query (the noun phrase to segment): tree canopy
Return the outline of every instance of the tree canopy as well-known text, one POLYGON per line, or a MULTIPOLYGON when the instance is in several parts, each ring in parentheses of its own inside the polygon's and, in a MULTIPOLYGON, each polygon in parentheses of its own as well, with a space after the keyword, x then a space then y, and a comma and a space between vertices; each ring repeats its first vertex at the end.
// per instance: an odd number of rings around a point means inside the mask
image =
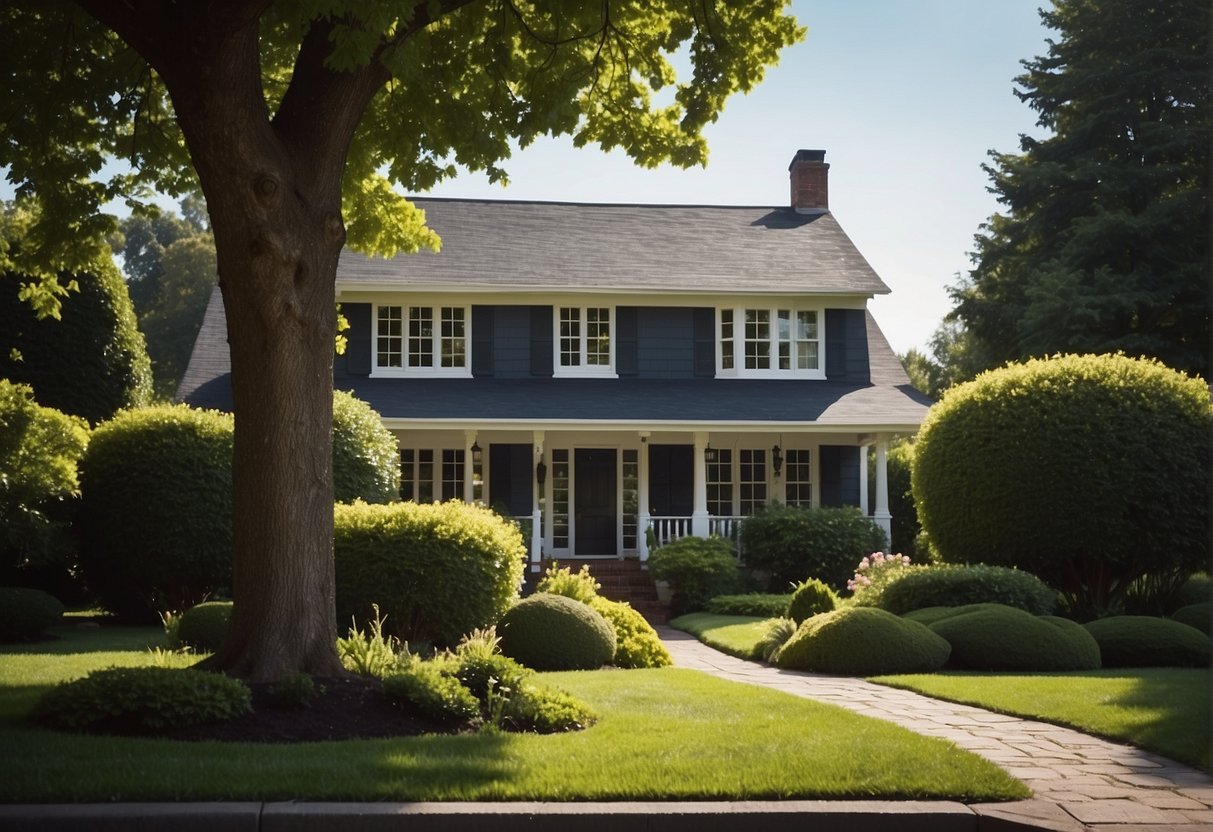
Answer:
POLYGON ((511 147, 545 135, 570 135, 575 144, 621 149, 641 165, 704 163, 708 154, 702 130, 718 118, 730 94, 750 90, 804 30, 784 11, 788 0, 615 2, 611 0, 239 0, 192 4, 139 0, 18 0, 0 8, 0 164, 22 198, 39 201, 42 211, 16 266, 53 290, 57 273, 76 265, 74 241, 112 233, 115 223, 101 208, 115 197, 141 207, 150 188, 178 196, 200 186, 210 218, 229 334, 236 433, 234 456, 234 612, 227 640, 211 665, 251 678, 272 680, 290 672, 341 673, 334 648, 331 435, 333 348, 337 323, 334 292, 337 259, 344 245, 384 256, 440 243, 398 189, 421 192, 463 168, 504 180, 511 147), (129 161, 129 170, 104 167, 115 156, 129 161))
POLYGON ((1144 4, 1133 0, 1058 0, 1041 17, 1059 36, 1044 55, 1026 62, 1016 95, 1036 111, 1039 125, 1051 132, 1046 138, 1020 137, 1020 153, 991 153, 991 189, 1007 210, 992 217, 977 239, 974 270, 952 292, 957 304, 953 312, 988 367, 1009 361, 1059 352, 1116 352, 1155 357, 1176 368, 1207 375, 1209 367, 1210 161, 1210 6, 1205 0, 1166 0, 1144 4))

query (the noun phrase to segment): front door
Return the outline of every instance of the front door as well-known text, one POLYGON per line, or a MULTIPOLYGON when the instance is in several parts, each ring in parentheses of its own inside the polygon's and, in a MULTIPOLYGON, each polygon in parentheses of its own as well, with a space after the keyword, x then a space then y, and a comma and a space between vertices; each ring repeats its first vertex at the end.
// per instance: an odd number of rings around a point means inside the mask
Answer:
POLYGON ((575 540, 574 552, 576 556, 598 555, 617 555, 617 466, 615 449, 579 449, 574 450, 575 540))

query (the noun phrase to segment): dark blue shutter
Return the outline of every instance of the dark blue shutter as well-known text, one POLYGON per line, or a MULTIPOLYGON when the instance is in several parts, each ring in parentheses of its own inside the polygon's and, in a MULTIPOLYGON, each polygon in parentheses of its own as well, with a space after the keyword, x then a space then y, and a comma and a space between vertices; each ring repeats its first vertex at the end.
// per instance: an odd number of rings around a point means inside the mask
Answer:
POLYGON ((490 306, 472 306, 471 370, 474 377, 491 377, 494 373, 494 332, 495 310, 490 306))
POLYGON ((341 310, 351 327, 345 332, 347 342, 345 356, 347 373, 351 375, 369 375, 372 367, 372 335, 371 304, 361 303, 342 303, 341 310))
POLYGON ((532 376, 544 376, 549 377, 553 375, 553 310, 551 306, 532 306, 530 318, 530 368, 532 376))
POLYGON ((715 308, 697 307, 693 311, 694 351, 694 376, 710 378, 715 377, 716 361, 715 324, 715 308))
POLYGON ((847 313, 851 310, 833 309, 826 309, 824 315, 826 363, 825 369, 827 378, 835 380, 847 380, 848 327, 847 313))
POLYGON ((622 377, 629 377, 639 375, 638 315, 638 309, 634 307, 616 307, 616 343, 615 358, 617 374, 622 377))

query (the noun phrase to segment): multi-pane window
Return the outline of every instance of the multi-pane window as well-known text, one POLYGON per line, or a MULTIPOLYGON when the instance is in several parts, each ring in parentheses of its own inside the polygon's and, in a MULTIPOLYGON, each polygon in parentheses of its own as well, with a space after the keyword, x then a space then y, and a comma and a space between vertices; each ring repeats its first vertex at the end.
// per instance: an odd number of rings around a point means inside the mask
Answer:
POLYGON ((468 308, 461 306, 381 306, 376 307, 376 366, 380 369, 400 368, 409 371, 440 372, 458 372, 468 367, 468 308))
POLYGON ((554 449, 551 453, 552 464, 550 478, 551 495, 552 501, 553 549, 567 549, 569 545, 570 466, 569 461, 569 451, 565 449, 554 449))
POLYGON ((609 372, 611 368, 611 309, 607 307, 559 307, 557 344, 559 368, 566 371, 609 372))
POLYGON ((441 482, 441 493, 443 501, 454 499, 463 499, 464 469, 464 458, 465 454, 463 449, 443 449, 442 453, 441 482))
POLYGON ((429 503, 434 501, 434 451, 430 449, 400 449, 401 473, 400 497, 402 501, 414 501, 418 503, 429 503))
POLYGON ((808 507, 812 505, 812 484, 811 451, 804 449, 790 449, 785 452, 785 501, 788 506, 795 506, 808 507))
POLYGON ((707 507, 710 514, 716 516, 732 516, 734 511, 733 506, 733 482, 731 449, 719 449, 714 451, 715 457, 706 462, 707 507))
POLYGON ((639 507, 639 452, 634 449, 623 449, 622 454, 622 498, 623 508, 622 515, 623 549, 628 550, 636 549, 638 545, 639 507))
POLYGON ((742 516, 749 516, 767 503, 766 449, 743 449, 740 451, 738 484, 739 494, 739 511, 742 516))
POLYGON ((741 376, 752 375, 775 377, 786 375, 821 377, 823 368, 821 360, 821 339, 818 310, 777 308, 723 308, 719 310, 719 368, 722 373, 741 376))

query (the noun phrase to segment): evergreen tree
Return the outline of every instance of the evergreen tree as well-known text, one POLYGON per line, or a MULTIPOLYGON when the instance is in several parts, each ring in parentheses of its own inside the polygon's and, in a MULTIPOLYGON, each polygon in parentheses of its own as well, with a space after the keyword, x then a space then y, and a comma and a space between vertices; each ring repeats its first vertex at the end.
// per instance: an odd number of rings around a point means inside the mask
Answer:
POLYGON ((1020 137, 1021 154, 992 153, 991 188, 1007 211, 992 217, 976 240, 975 267, 968 279, 952 290, 957 305, 950 317, 963 323, 988 368, 1007 361, 1060 352, 1123 352, 1154 357, 1175 368, 1208 375, 1210 228, 1209 197, 1210 141, 1210 6, 1206 0, 1059 0, 1041 18, 1060 35, 1045 55, 1026 62, 1016 95, 1039 113, 1038 124, 1052 132, 1047 138, 1020 137))

